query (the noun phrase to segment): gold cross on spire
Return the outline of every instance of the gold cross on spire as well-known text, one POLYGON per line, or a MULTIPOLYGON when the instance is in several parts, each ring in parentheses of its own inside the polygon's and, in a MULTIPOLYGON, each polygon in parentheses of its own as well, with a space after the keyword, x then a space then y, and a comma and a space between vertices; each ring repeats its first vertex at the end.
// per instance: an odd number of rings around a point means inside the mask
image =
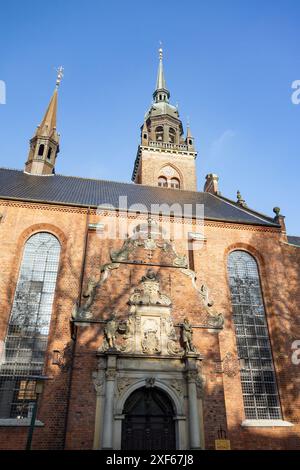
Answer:
POLYGON ((64 75, 64 68, 61 66, 60 66, 56 69, 57 75, 56 84, 56 88, 58 88, 62 79, 64 75))

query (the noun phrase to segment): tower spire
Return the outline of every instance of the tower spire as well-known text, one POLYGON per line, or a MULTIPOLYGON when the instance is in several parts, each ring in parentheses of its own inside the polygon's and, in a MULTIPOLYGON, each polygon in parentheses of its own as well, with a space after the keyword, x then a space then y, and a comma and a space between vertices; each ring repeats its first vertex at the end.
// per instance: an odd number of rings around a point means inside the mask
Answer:
POLYGON ((27 162, 25 164, 25 172, 33 174, 38 174, 45 175, 54 173, 55 163, 56 157, 59 151, 59 135, 56 128, 58 93, 58 89, 63 76, 63 67, 60 66, 57 70, 56 86, 45 114, 40 124, 37 128, 34 136, 30 141, 30 149, 27 162))
POLYGON ((158 71, 157 75, 156 88, 153 94, 154 101, 157 102, 164 101, 168 102, 169 96, 170 98, 170 93, 168 89, 167 88, 165 79, 164 75, 163 62, 163 50, 160 44, 159 53, 159 62, 158 71))
POLYGON ((179 116, 178 107, 169 103, 169 98, 170 94, 166 84, 163 67, 163 51, 160 44, 159 53, 159 61, 156 85, 156 88, 153 94, 154 101, 144 117, 144 121, 141 127, 141 139, 136 158, 132 175, 132 180, 138 184, 143 184, 195 191, 197 189, 195 161, 197 154, 194 144, 194 140, 188 125, 187 136, 183 137, 183 129, 182 122, 179 116))

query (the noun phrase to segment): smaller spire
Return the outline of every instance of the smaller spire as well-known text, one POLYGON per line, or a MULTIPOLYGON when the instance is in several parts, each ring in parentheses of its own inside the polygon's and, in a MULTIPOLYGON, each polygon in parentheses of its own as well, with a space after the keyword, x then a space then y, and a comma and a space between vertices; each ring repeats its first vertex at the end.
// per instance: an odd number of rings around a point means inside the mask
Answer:
POLYGON ((191 132, 190 125, 189 116, 187 119, 187 130, 186 135, 185 142, 188 147, 189 150, 195 150, 194 143, 194 138, 191 132))
POLYGON ((192 136, 190 128, 190 121, 188 116, 187 119, 187 132, 186 137, 188 138, 192 138, 192 136))
POLYGON ((57 104, 58 92, 57 94, 57 89, 56 87, 52 96, 45 114, 42 120, 40 125, 37 127, 36 134, 34 135, 38 136, 49 137, 53 134, 56 129, 57 104))
POLYGON ((147 145, 148 143, 148 130, 146 121, 144 119, 143 127, 142 125, 141 137, 141 141, 142 145, 147 145))
POLYGON ((57 74, 55 90, 54 91, 49 104, 47 110, 41 123, 37 128, 36 132, 36 136, 50 137, 56 134, 56 129, 57 106, 58 94, 58 89, 60 84, 63 77, 64 68, 60 65, 56 70, 57 74))
POLYGON ((56 128, 58 93, 58 89, 63 76, 63 67, 61 66, 56 69, 57 74, 56 85, 45 114, 40 124, 37 128, 34 136, 30 141, 30 149, 27 162, 25 164, 25 172, 33 174, 50 174, 54 173, 55 163, 57 155, 59 152, 59 135, 56 128))

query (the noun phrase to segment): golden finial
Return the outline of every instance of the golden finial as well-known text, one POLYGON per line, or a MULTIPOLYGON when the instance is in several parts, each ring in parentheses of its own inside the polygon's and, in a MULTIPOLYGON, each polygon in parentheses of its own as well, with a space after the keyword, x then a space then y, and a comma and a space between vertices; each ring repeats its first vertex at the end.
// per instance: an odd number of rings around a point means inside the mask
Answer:
POLYGON ((61 66, 60 66, 56 69, 57 75, 56 84, 56 88, 58 88, 62 79, 64 75, 64 68, 61 66))
POLYGON ((159 49, 159 59, 162 60, 163 56, 162 41, 159 41, 160 46, 159 49))

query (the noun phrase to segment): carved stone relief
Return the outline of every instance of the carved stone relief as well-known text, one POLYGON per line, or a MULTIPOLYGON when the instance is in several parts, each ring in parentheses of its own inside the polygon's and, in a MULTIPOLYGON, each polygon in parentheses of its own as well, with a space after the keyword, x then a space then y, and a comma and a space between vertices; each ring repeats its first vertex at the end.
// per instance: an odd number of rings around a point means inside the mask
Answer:
MULTIPOLYGON (((162 250, 167 256, 168 264, 179 267, 187 268, 188 264, 186 255, 179 255, 176 251, 174 244, 168 240, 164 239, 163 236, 162 230, 159 226, 153 219, 149 218, 147 222, 139 225, 135 229, 133 235, 125 240, 122 247, 118 250, 111 250, 111 260, 114 262, 121 262, 128 261, 137 248, 143 248, 148 251, 153 252, 156 250, 162 250)), ((150 252, 150 258, 153 256, 150 252)))
POLYGON ((95 390, 97 395, 103 395, 104 393, 105 378, 104 373, 103 371, 96 371, 98 372, 93 372, 92 377, 93 382, 95 390))
POLYGON ((125 377, 119 377, 117 380, 117 386, 115 390, 115 395, 116 393, 117 398, 121 396, 125 391, 134 381, 134 379, 125 377))
POLYGON ((125 353, 138 353, 151 355, 159 354, 174 355, 182 353, 171 316, 171 301, 167 295, 160 293, 160 285, 158 276, 153 270, 149 269, 146 274, 142 277, 139 288, 135 289, 129 300, 130 312, 127 321, 118 321, 114 316, 107 322, 104 330, 105 336, 103 344, 100 351, 104 352, 114 348, 125 353))
POLYGON ((233 377, 237 375, 240 369, 240 366, 239 359, 230 352, 227 352, 223 361, 223 373, 229 377, 233 377))
POLYGON ((182 380, 173 379, 172 381, 171 379, 170 385, 178 395, 182 398, 184 395, 184 385, 182 380))

